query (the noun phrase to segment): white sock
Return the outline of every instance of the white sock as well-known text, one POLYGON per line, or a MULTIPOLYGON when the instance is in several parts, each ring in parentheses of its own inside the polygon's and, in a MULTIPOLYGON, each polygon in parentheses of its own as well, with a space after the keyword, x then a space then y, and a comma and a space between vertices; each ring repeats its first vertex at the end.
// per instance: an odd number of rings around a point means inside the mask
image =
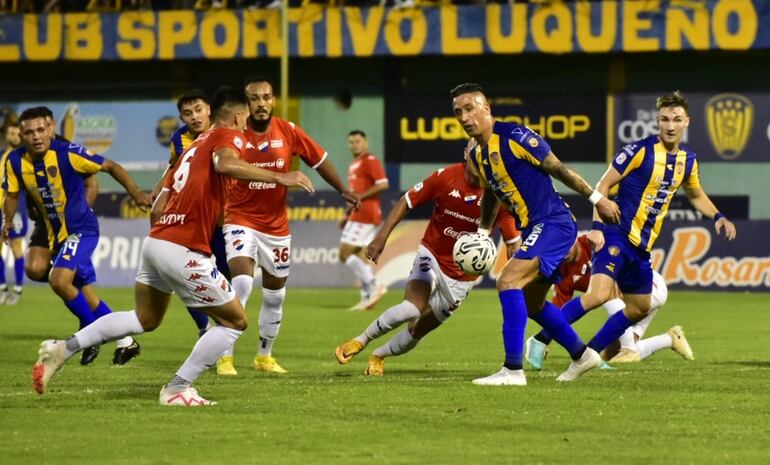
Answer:
POLYGON ((81 349, 102 344, 109 341, 118 339, 128 335, 134 335, 143 333, 144 329, 140 323, 135 310, 121 312, 115 312, 105 315, 74 334, 74 335, 81 349))
POLYGON ((419 340, 414 338, 407 327, 404 330, 400 332, 384 345, 374 350, 373 355, 381 357, 396 356, 408 352, 418 344, 419 340))
POLYGON ((606 302, 603 306, 606 310, 609 316, 613 315, 619 311, 623 310, 626 306, 622 299, 616 298, 606 302))
POLYGON ((246 305, 252 291, 253 283, 254 280, 252 276, 246 275, 239 275, 232 278, 232 285, 237 297, 245 311, 246 305))
POLYGON ((636 345, 637 349, 640 355, 641 359, 645 359, 654 353, 663 349, 671 348, 673 344, 670 334, 665 333, 638 341, 636 345))
POLYGON ((116 344, 117 348, 124 348, 129 346, 133 343, 134 339, 130 336, 126 336, 122 338, 121 338, 116 341, 116 344))
POLYGON ((407 300, 405 300, 400 303, 388 309, 384 312, 373 322, 369 325, 363 333, 355 338, 357 340, 365 345, 377 338, 389 332, 400 325, 406 322, 419 317, 420 313, 419 309, 412 303, 407 300))
POLYGON ((258 355, 263 356, 267 356, 271 355, 274 342, 279 332, 282 320, 283 308, 286 292, 285 288, 274 290, 262 288, 263 301, 259 317, 259 327, 260 339, 258 347, 258 355))
POLYGON ((345 265, 352 270, 362 283, 364 287, 369 286, 372 284, 375 278, 371 267, 356 255, 352 254, 345 260, 345 265))
POLYGON ((243 332, 238 330, 227 328, 223 326, 216 326, 200 337, 193 348, 191 353, 176 373, 176 375, 191 383, 195 381, 202 372, 213 366, 223 353, 234 344, 237 339, 243 332))

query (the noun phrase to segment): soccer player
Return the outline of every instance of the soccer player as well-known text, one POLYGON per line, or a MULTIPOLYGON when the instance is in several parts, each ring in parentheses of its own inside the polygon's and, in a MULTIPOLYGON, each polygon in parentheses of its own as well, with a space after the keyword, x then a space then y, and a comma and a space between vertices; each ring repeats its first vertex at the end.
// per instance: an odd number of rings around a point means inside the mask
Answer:
POLYGON ((247 326, 246 315, 227 280, 217 269, 211 257, 210 241, 212 232, 223 207, 228 183, 234 178, 257 182, 272 182, 312 191, 312 184, 305 174, 297 172, 279 173, 258 168, 240 159, 249 142, 242 132, 248 117, 248 104, 241 90, 222 88, 214 94, 212 100, 213 127, 197 138, 175 166, 161 195, 169 197, 162 212, 154 208, 153 214, 157 219, 143 245, 141 262, 135 284, 136 310, 112 313, 101 318, 64 341, 47 340, 41 343, 38 360, 33 369, 34 387, 38 393, 44 393, 50 380, 71 356, 84 347, 125 336, 154 330, 161 322, 168 307, 171 293, 176 292, 186 305, 200 308, 218 323, 198 339, 190 355, 168 384, 161 389, 159 399, 160 405, 189 407, 215 404, 198 394, 192 384, 202 372, 214 364, 219 356, 233 344, 247 326))
POLYGON ((367 262, 364 255, 364 249, 374 238, 376 230, 382 219, 380 200, 380 193, 388 189, 389 183, 382 165, 378 159, 368 151, 368 143, 365 133, 360 130, 353 130, 348 135, 348 146, 354 159, 348 170, 348 183, 351 190, 359 195, 362 205, 356 210, 348 208, 346 217, 341 222, 343 229, 340 242, 339 255, 340 261, 353 271, 361 283, 361 299, 350 310, 366 310, 372 308, 388 290, 384 285, 378 285, 371 267, 367 262))
MULTIPOLYGON (((81 329, 109 312, 111 308, 94 293, 92 284, 97 280, 91 258, 99 237, 99 226, 95 215, 85 201, 82 175, 105 171, 122 184, 140 206, 150 206, 149 196, 141 192, 121 166, 100 156, 87 153, 82 147, 51 139, 45 111, 39 107, 25 110, 19 117, 23 145, 8 155, 6 166, 7 193, 3 207, 4 221, 1 234, 5 240, 13 228, 12 219, 17 212, 20 192, 24 188, 29 200, 34 203, 39 212, 46 212, 38 219, 45 222, 49 240, 49 251, 58 250, 49 279, 50 286, 80 322, 81 329)), ((130 337, 119 341, 112 363, 123 364, 139 353, 140 346, 130 337)), ((94 348, 81 359, 82 364, 90 363, 98 353, 98 348, 94 348)))
POLYGON ((564 381, 575 379, 584 372, 601 364, 601 357, 597 352, 587 347, 567 323, 559 309, 544 299, 552 283, 558 280, 558 267, 576 239, 577 229, 574 217, 553 186, 550 176, 554 176, 570 188, 588 198, 608 221, 618 221, 618 206, 591 188, 581 177, 563 165, 553 153, 546 141, 526 126, 495 121, 483 90, 479 84, 461 84, 451 91, 454 114, 465 130, 478 143, 471 157, 474 168, 478 170, 484 185, 479 233, 487 235, 500 204, 512 214, 524 239, 520 248, 504 267, 497 281, 503 316, 504 365, 497 373, 472 381, 479 385, 527 385, 523 367, 524 338, 528 315, 546 329, 556 341, 567 349, 573 361, 559 380, 564 381))
MULTIPOLYGON (((159 181, 153 189, 153 198, 157 198, 158 194, 164 185, 170 170, 175 164, 181 155, 194 141, 199 135, 209 129, 212 125, 210 116, 211 112, 207 95, 199 89, 192 89, 179 97, 176 104, 179 112, 179 118, 185 124, 174 132, 171 139, 169 165, 159 181)), ((211 247, 217 262, 217 269, 229 279, 230 275, 227 265, 224 238, 220 221, 216 225, 212 238, 211 247)), ((200 336, 210 327, 209 320, 205 313, 194 308, 189 307, 188 312, 195 323, 200 336)), ((162 204, 157 207, 162 210, 162 204)))
MULTIPOLYGON (((433 213, 419 246, 406 287, 404 301, 388 309, 366 328, 364 332, 336 347, 335 356, 340 364, 346 364, 372 341, 384 335, 406 322, 412 322, 384 345, 375 349, 369 360, 365 374, 376 376, 384 375, 384 358, 403 354, 414 348, 423 337, 446 321, 465 299, 473 287, 481 281, 481 277, 463 273, 454 262, 452 254, 455 241, 462 235, 476 230, 480 213, 481 184, 468 163, 457 163, 438 170, 412 188, 402 197, 389 214, 381 230, 367 248, 367 256, 376 263, 383 250, 392 231, 410 210, 428 202, 434 202, 433 213)), ((507 247, 509 257, 515 249, 519 236, 512 217, 505 210, 500 210, 496 221, 507 247)))
MULTIPOLYGON (((23 240, 26 235, 28 223, 26 205, 26 196, 20 194, 19 201, 20 206, 17 215, 13 220, 14 226, 9 233, 9 243, 14 259, 15 284, 11 292, 8 292, 8 288, 6 283, 5 264, 2 254, 2 245, 0 241, 0 304, 15 305, 19 300, 23 290, 24 268, 24 261, 23 240)), ((18 123, 10 121, 6 124, 4 134, 8 147, 0 158, 0 178, 4 187, 0 193, 0 198, 4 203, 5 189, 5 165, 8 155, 14 150, 21 146, 20 130, 18 123)))
POLYGON ((613 314, 588 344, 593 350, 601 351, 617 339, 631 326, 645 318, 651 310, 651 295, 653 280, 650 251, 659 234, 671 200, 682 186, 691 204, 706 217, 714 219, 717 235, 723 230, 728 241, 734 239, 736 232, 735 225, 719 212, 700 184, 696 155, 680 143, 684 132, 690 122, 687 101, 681 93, 677 91, 657 98, 659 133, 625 146, 616 155, 597 185, 597 190, 605 196, 613 186, 620 185, 616 200, 621 210, 621 222, 616 225, 605 225, 595 211, 593 228, 588 236, 596 251, 593 261, 593 270, 590 281, 588 299, 575 298, 564 305, 563 310, 574 321, 593 308, 607 301, 616 285, 623 294, 625 308, 613 314))
MULTIPOLYGON (((286 293, 285 284, 289 274, 291 251, 291 238, 286 207, 288 190, 275 182, 258 182, 238 181, 233 183, 225 205, 224 232, 229 266, 233 277, 232 283, 241 305, 245 308, 253 287, 255 267, 258 262, 262 272, 262 302, 259 318, 259 342, 253 366, 256 370, 277 373, 286 373, 272 355, 272 348, 279 331, 283 316, 283 305, 286 293)), ((356 194, 346 189, 324 150, 300 128, 293 123, 273 116, 274 100, 272 83, 265 77, 256 75, 245 80, 245 93, 249 101, 250 116, 246 133, 248 143, 243 160, 262 168, 281 173, 290 172, 293 156, 298 156, 357 209, 360 203, 356 194)), ((217 373, 223 375, 236 375, 231 349, 217 363, 217 373)))
MULTIPOLYGON (((635 362, 643 359, 664 348, 671 348, 688 360, 693 360, 692 351, 681 327, 677 325, 671 328, 665 333, 640 341, 656 313, 666 303, 668 291, 665 281, 658 273, 653 271, 653 287, 651 297, 653 310, 642 320, 626 330, 620 338, 620 348, 614 347, 612 351, 603 353, 603 358, 613 363, 635 362)), ((560 282, 554 286, 553 304, 560 307, 573 298, 575 291, 587 293, 591 272, 592 245, 586 235, 581 235, 576 242, 559 268, 560 282)), ((537 370, 541 369, 551 338, 544 330, 526 340, 525 346, 525 356, 530 365, 537 370)), ((610 316, 624 308, 625 304, 620 297, 615 297, 603 304, 610 316)), ((574 320, 568 315, 564 317, 569 321, 574 320)))

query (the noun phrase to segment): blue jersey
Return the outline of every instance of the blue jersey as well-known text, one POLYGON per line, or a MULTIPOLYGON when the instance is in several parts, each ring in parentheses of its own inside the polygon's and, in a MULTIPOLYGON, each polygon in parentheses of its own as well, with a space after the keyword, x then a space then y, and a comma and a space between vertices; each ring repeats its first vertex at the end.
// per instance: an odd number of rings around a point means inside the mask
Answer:
POLYGON ((620 222, 617 227, 630 243, 646 251, 650 251, 659 234, 671 200, 681 185, 691 188, 700 188, 698 165, 695 154, 681 145, 677 153, 668 153, 656 134, 625 146, 613 157, 612 165, 620 174, 625 176, 620 182, 616 200, 621 212, 620 222))
POLYGON ((86 201, 83 177, 99 172, 104 162, 104 157, 90 154, 79 145, 53 140, 47 152, 37 161, 22 147, 10 153, 6 164, 7 186, 9 193, 17 193, 24 189, 27 193, 29 201, 34 203, 40 213, 44 213, 43 219, 49 235, 49 246, 53 249, 57 248, 72 234, 77 233, 86 236, 99 234, 99 226, 96 216, 86 201))
POLYGON ((196 138, 186 125, 184 125, 176 130, 171 137, 170 152, 169 165, 174 165, 180 156, 192 143, 196 138))
POLYGON ((552 150, 546 141, 528 127, 516 124, 497 121, 494 125, 492 135, 486 147, 477 147, 473 160, 478 168, 484 183, 490 187, 506 209, 514 216, 518 229, 523 232, 530 224, 534 224, 546 218, 562 217, 572 219, 569 209, 554 187, 550 175, 539 166, 552 150))

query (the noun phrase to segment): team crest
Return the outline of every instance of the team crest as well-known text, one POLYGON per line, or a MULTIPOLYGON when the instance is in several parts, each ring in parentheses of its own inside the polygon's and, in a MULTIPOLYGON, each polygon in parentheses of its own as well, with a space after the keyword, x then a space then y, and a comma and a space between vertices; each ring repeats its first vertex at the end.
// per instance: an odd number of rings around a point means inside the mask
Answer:
POLYGON ((537 139, 538 138, 532 137, 528 139, 528 143, 530 146, 530 147, 534 148, 538 147, 539 143, 537 139))
POLYGON ((269 142, 267 141, 263 141, 262 143, 258 144, 257 148, 262 152, 266 152, 269 146, 269 142))
POLYGON ((720 157, 730 160, 739 157, 745 148, 751 134, 754 120, 754 108, 752 102, 743 95, 732 93, 725 93, 713 97, 705 104, 705 115, 709 138, 715 150, 720 157))
POLYGON ((58 168, 55 166, 48 166, 46 170, 49 176, 49 177, 53 178, 57 176, 58 172, 58 168))
POLYGON ((499 162, 499 153, 497 152, 492 152, 490 155, 490 159, 491 159, 493 164, 497 165, 499 162))
POLYGON ((620 250, 618 246, 610 246, 608 250, 610 255, 613 256, 618 256, 620 252, 620 250))
POLYGON ((676 173, 678 174, 682 174, 684 171, 684 162, 680 162, 682 161, 676 163, 676 173))

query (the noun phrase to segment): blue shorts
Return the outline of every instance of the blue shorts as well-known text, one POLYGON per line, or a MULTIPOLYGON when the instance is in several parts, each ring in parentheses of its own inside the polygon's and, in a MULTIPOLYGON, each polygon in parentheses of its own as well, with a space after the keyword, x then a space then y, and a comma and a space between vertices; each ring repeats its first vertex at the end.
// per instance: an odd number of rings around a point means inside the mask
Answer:
POLYGON ((563 218, 559 217, 554 219, 544 219, 528 226, 521 232, 522 242, 521 246, 513 256, 518 259, 531 260, 539 257, 540 265, 540 274, 553 283, 560 282, 559 267, 575 242, 577 237, 577 226, 575 221, 570 217, 563 218))
POLYGON ((99 236, 82 236, 76 233, 70 235, 62 245, 53 263, 54 268, 58 267, 70 269, 75 271, 75 278, 72 285, 79 288, 96 282, 96 273, 91 258, 94 251, 98 243, 99 236))
POLYGON ((653 276, 649 252, 643 250, 631 244, 627 239, 616 227, 607 225, 604 233, 605 243, 602 249, 595 253, 592 264, 593 272, 610 276, 617 283, 622 293, 635 294, 650 294, 652 290, 653 276))

